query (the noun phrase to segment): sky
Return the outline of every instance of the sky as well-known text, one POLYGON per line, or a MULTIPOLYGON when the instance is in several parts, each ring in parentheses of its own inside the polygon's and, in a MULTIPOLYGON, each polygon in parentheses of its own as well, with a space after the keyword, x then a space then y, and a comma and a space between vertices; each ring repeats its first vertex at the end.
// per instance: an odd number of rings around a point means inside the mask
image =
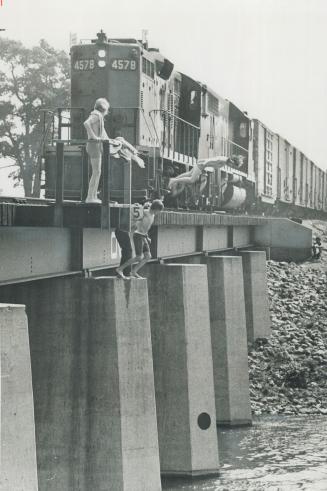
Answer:
POLYGON ((55 47, 69 51, 69 33, 76 33, 78 38, 93 38, 101 28, 111 37, 130 37, 141 38, 142 29, 148 29, 149 46, 157 48, 174 63, 176 69, 206 84, 222 96, 232 100, 240 109, 248 111, 250 117, 259 119, 272 130, 286 138, 323 169, 327 169, 327 67, 325 51, 327 44, 327 0, 118 0, 2 0, 3 5, 0 9, 0 28, 5 28, 6 32, 0 35, 21 41, 28 46, 35 45, 42 37, 55 47))

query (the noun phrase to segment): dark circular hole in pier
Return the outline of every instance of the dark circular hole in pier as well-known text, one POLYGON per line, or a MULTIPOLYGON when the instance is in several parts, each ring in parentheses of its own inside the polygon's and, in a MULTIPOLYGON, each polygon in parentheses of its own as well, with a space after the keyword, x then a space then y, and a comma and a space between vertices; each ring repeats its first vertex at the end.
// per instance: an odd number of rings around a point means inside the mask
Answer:
POLYGON ((211 424, 211 419, 209 414, 204 412, 198 416, 198 427, 199 425, 200 429, 205 430, 209 428, 211 424))

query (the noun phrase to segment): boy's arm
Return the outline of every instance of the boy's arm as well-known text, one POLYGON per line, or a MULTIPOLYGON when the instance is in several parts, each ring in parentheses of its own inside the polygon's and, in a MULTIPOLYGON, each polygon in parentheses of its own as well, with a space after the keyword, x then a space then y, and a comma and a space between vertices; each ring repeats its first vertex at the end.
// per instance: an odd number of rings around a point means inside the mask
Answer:
POLYGON ((143 160, 138 156, 138 152, 136 148, 128 142, 122 137, 116 137, 116 141, 117 139, 123 146, 123 151, 124 149, 131 153, 131 156, 127 153, 126 157, 131 159, 137 163, 140 168, 145 168, 145 164, 143 160))
POLYGON ((122 144, 124 146, 130 150, 133 154, 137 155, 137 153, 138 153, 136 148, 128 142, 122 137, 118 136, 117 138, 116 136, 116 140, 120 141, 122 144))
POLYGON ((99 138, 94 132, 92 128, 91 123, 92 119, 95 122, 93 117, 91 115, 83 124, 87 132, 88 139, 100 140, 99 139, 99 138))
POLYGON ((144 215, 145 217, 149 217, 149 223, 147 225, 147 231, 146 236, 150 243, 151 243, 151 240, 148 234, 153 224, 154 220, 154 215, 151 214, 149 208, 145 208, 147 209, 144 209, 144 215))

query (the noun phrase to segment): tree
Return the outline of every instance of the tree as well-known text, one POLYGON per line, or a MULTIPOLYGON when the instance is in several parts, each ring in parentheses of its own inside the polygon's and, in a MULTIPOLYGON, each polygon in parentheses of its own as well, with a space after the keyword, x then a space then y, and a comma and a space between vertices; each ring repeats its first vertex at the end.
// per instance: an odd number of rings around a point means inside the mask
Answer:
POLYGON ((41 40, 38 46, 29 49, 24 47, 21 42, 7 39, 0 39, 0 50, 1 54, 0 65, 0 156, 10 157, 19 165, 19 170, 11 176, 18 181, 23 181, 25 196, 31 196, 38 197, 40 192, 40 154, 42 138, 43 124, 42 109, 53 109, 57 107, 69 106, 69 88, 70 84, 69 65, 69 57, 65 52, 54 50, 45 40, 41 40))

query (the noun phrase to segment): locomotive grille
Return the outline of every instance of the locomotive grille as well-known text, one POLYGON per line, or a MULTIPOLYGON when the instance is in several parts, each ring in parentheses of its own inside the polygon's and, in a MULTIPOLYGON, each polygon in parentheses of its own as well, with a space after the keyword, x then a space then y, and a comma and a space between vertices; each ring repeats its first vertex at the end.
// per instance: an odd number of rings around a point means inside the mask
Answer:
POLYGON ((213 94, 208 93, 208 111, 218 116, 219 112, 219 102, 217 98, 212 95, 213 94))
POLYGON ((144 57, 142 59, 142 72, 151 78, 154 79, 154 75, 155 71, 154 67, 154 63, 153 63, 144 57))

